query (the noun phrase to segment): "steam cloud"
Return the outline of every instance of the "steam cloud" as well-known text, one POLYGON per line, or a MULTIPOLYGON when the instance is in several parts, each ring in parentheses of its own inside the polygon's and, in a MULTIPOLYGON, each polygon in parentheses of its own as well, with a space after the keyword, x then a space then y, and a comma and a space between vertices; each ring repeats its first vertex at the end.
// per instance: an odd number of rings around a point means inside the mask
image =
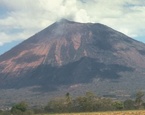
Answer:
POLYGON ((145 23, 145 1, 143 0, 0 0, 0 7, 2 7, 4 12, 3 17, 0 17, 0 45, 7 42, 20 39, 25 39, 37 32, 48 26, 54 22, 61 19, 62 18, 79 22, 93 22, 102 23, 107 25, 132 37, 134 37, 145 36, 145 26, 141 25, 145 23))

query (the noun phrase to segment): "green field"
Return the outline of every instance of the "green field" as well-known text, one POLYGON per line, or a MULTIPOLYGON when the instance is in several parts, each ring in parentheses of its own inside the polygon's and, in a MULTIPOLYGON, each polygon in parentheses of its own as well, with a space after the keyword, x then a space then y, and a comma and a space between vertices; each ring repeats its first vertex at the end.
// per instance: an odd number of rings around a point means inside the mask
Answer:
POLYGON ((58 114, 38 114, 41 115, 145 115, 145 110, 139 110, 137 111, 122 111, 108 112, 96 112, 88 113, 90 112, 82 113, 72 113, 58 114))

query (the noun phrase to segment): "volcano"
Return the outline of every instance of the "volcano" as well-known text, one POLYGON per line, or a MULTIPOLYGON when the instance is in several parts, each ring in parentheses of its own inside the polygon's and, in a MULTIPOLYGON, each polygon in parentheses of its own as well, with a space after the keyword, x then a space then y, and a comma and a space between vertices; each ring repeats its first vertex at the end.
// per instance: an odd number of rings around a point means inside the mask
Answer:
POLYGON ((54 23, 48 27, 29 38, 7 52, 0 56, 0 89, 8 91, 10 95, 10 90, 23 89, 27 89, 30 87, 34 87, 28 91, 35 92, 49 92, 49 95, 55 92, 70 92, 73 94, 79 94, 88 90, 95 92, 101 95, 118 95, 122 94, 123 96, 130 95, 134 92, 138 90, 145 90, 145 84, 144 86, 145 78, 145 44, 137 41, 105 25, 98 23, 80 23, 63 19, 59 21, 54 23))

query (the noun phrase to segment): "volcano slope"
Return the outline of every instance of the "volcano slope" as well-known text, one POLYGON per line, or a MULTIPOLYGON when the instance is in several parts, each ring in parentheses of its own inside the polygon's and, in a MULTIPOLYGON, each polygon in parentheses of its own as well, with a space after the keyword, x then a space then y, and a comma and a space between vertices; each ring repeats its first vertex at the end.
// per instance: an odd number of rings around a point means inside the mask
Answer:
POLYGON ((133 95, 137 90, 145 90, 145 44, 137 41, 105 25, 97 23, 79 23, 63 19, 58 22, 54 23, 48 27, 24 41, 9 51, 0 56, 0 90, 2 98, 4 102, 18 101, 22 99, 33 101, 45 102, 45 100, 56 95, 63 95, 67 92, 69 92, 73 95, 79 95, 87 91, 95 92, 100 95, 109 96, 120 98, 133 95))

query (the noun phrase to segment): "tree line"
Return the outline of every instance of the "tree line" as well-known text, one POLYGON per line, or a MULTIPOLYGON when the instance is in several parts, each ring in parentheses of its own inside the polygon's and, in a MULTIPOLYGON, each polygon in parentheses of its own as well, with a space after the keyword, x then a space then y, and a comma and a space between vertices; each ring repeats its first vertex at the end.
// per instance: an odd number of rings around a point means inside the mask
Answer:
POLYGON ((85 92, 87 93, 83 96, 75 97, 77 98, 73 99, 72 98, 68 92, 65 96, 65 98, 57 99, 55 99, 51 101, 49 101, 47 105, 43 110, 49 113, 54 113, 77 112, 90 112, 105 111, 109 111, 124 110, 128 110, 143 109, 145 108, 145 104, 143 100, 144 93, 142 92, 138 92, 136 95, 135 99, 128 99, 124 101, 114 100, 110 98, 99 97, 95 95, 91 92, 85 92))
POLYGON ((145 109, 145 104, 143 100, 144 93, 142 92, 140 92, 136 93, 136 95, 135 99, 128 99, 124 101, 115 100, 110 98, 99 97, 95 95, 91 92, 86 92, 86 94, 85 95, 74 98, 71 97, 70 93, 66 93, 66 95, 62 98, 52 99, 54 100, 49 101, 47 105, 45 107, 39 108, 30 108, 26 102, 21 102, 13 105, 10 111, 0 111, 0 115, 30 115, 44 113, 63 113, 80 112, 90 112, 105 111, 126 110, 145 109))

